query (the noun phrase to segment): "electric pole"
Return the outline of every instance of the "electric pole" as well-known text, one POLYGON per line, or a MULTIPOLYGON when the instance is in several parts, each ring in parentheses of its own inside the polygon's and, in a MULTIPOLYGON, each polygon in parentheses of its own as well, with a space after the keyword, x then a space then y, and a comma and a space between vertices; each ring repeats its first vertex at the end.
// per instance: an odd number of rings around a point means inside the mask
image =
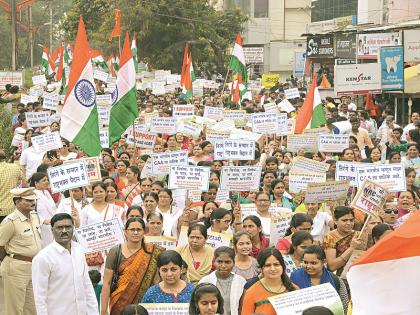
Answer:
POLYGON ((12 54, 12 69, 14 72, 17 68, 17 49, 16 51, 17 45, 17 29, 16 8, 16 0, 11 0, 11 34, 12 54))
POLYGON ((32 68, 34 64, 34 58, 33 54, 34 50, 33 29, 32 20, 32 6, 29 6, 28 9, 28 13, 29 31, 29 36, 30 54, 30 64, 32 68))

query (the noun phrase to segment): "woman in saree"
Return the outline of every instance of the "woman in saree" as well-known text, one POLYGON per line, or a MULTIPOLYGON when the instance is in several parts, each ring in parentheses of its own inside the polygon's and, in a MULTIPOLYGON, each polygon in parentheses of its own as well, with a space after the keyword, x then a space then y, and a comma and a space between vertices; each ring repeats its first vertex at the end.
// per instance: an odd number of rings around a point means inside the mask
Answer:
POLYGON ((355 221, 355 215, 352 208, 344 206, 339 206, 335 208, 334 215, 334 220, 337 228, 326 235, 323 240, 323 247, 325 251, 328 270, 333 272, 336 271, 337 276, 340 276, 344 267, 347 263, 355 249, 363 249, 363 242, 358 237, 358 232, 353 230, 355 221))
POLYGON ((101 315, 108 315, 108 304, 109 306, 109 315, 119 315, 127 305, 140 303, 148 288, 159 281, 157 271, 157 256, 165 250, 163 248, 152 244, 148 244, 144 243, 145 225, 144 221, 140 218, 135 217, 127 220, 125 227, 125 233, 127 242, 111 249, 107 256, 101 296, 101 315), (116 288, 111 292, 111 284, 115 269, 119 270, 116 288))
POLYGON ((126 172, 127 184, 123 190, 122 191, 122 196, 124 197, 125 203, 129 208, 132 205, 134 197, 135 197, 140 194, 141 194, 142 191, 139 180, 140 180, 140 170, 137 166, 133 165, 132 165, 127 168, 126 172))

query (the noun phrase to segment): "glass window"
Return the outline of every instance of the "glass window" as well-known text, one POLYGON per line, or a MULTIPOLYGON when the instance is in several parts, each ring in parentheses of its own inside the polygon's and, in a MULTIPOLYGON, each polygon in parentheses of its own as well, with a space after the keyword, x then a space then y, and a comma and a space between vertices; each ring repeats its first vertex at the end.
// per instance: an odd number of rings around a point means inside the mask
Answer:
POLYGON ((357 10, 358 0, 318 0, 312 3, 313 7, 311 17, 311 21, 314 22, 329 20, 340 17, 348 16, 353 15, 357 15, 357 10))
POLYGON ((269 16, 268 12, 269 10, 269 0, 254 0, 254 18, 264 18, 269 16))

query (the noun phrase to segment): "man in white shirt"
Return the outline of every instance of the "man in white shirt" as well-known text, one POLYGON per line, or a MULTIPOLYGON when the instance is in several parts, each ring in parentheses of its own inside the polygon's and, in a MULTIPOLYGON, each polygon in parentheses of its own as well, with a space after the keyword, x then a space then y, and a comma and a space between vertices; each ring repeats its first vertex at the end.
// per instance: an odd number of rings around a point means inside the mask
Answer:
POLYGON ((403 128, 403 135, 401 139, 405 141, 406 139, 406 137, 409 131, 416 128, 416 126, 420 121, 420 113, 416 112, 413 112, 411 116, 411 123, 410 123, 403 128))
MULTIPOLYGON (((30 177, 36 172, 36 170, 41 163, 46 151, 37 152, 31 144, 31 146, 22 151, 20 162, 25 181, 23 182, 29 181, 30 177)), ((33 136, 37 136, 40 134, 34 133, 33 136)))
POLYGON ((391 135, 394 128, 399 128, 400 126, 394 123, 394 116, 390 115, 387 115, 384 122, 379 128, 376 137, 376 142, 379 143, 385 143, 389 141, 391 135))
POLYGON ((50 222, 54 238, 53 242, 38 253, 33 261, 32 268, 32 278, 37 315, 48 315, 52 314, 69 315, 99 315, 98 306, 93 287, 89 278, 88 269, 83 251, 79 244, 71 241, 73 236, 74 228, 74 223, 72 217, 66 213, 58 213, 52 217, 50 222))

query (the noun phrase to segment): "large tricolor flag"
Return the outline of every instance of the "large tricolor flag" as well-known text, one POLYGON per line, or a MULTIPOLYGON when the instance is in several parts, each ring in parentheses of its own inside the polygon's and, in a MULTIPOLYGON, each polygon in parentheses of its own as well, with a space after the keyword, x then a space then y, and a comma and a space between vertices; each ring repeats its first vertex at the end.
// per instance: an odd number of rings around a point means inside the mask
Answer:
POLYGON ((242 77, 243 84, 247 87, 247 69, 246 67, 244 54, 243 47, 243 40, 240 33, 238 33, 236 39, 231 58, 228 67, 232 72, 233 74, 240 73, 242 77))
POLYGON ((54 72, 55 66, 54 62, 51 58, 50 53, 49 55, 49 50, 47 47, 43 47, 43 51, 41 63, 42 73, 44 73, 46 75, 50 75, 54 72))
POLYGON ((353 307, 352 315, 411 315, 420 314, 420 211, 410 217, 403 225, 393 232, 387 235, 374 246, 367 251, 364 255, 351 266, 347 276, 351 291, 353 307))
POLYGON ((63 138, 80 146, 85 153, 90 156, 98 156, 101 149, 99 133, 98 114, 96 104, 96 93, 89 45, 84 24, 82 17, 80 17, 74 52, 74 57, 71 68, 67 93, 65 98, 64 105, 61 115, 61 122, 60 133, 63 138))
POLYGON ((136 72, 138 71, 138 54, 137 47, 136 36, 134 33, 131 46, 131 51, 133 59, 136 72))
POLYGON ((244 95, 246 94, 247 90, 243 82, 241 73, 238 73, 236 77, 236 80, 232 81, 232 86, 231 90, 232 96, 232 103, 236 104, 240 104, 244 95))
MULTIPOLYGON (((181 72, 181 83, 182 93, 181 98, 183 98, 192 99, 193 95, 193 83, 196 79, 194 70, 192 62, 192 56, 190 52, 188 55, 187 53, 186 67, 182 69, 184 73, 182 74, 181 72)), ((188 49, 188 46, 186 46, 186 49, 188 49)), ((184 61, 185 59, 185 54, 184 56, 184 61)))
POLYGON ((112 93, 113 105, 110 112, 109 131, 109 143, 111 144, 118 140, 125 131, 134 121, 139 115, 136 97, 136 73, 133 59, 130 47, 128 32, 126 34, 119 67, 116 84, 116 90, 112 93))
POLYGON ((299 134, 303 132, 303 130, 317 128, 324 124, 326 124, 326 120, 322 102, 321 99, 320 94, 316 85, 316 75, 314 75, 310 88, 304 103, 297 115, 296 122, 295 130, 295 134, 299 134))

